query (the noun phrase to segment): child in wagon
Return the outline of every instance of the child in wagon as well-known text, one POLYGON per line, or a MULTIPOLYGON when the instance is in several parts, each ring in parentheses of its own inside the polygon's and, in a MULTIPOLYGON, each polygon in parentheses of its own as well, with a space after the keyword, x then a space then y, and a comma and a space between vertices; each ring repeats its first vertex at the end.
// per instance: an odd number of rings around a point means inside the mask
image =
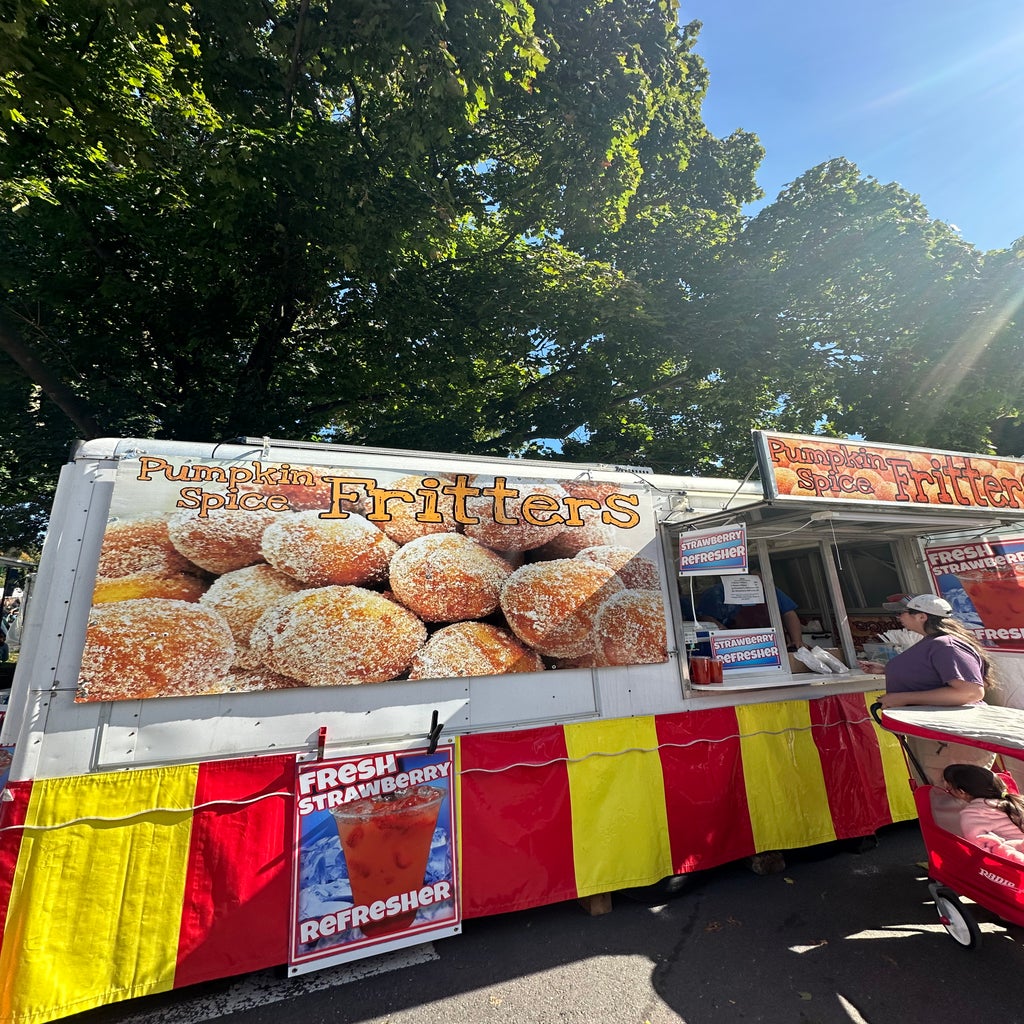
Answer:
POLYGON ((947 791, 955 798, 964 801, 965 806, 960 810, 960 823, 963 836, 983 849, 1010 860, 1024 863, 1024 797, 1009 791, 1002 779, 987 768, 971 764, 955 763, 946 766, 943 771, 947 791))

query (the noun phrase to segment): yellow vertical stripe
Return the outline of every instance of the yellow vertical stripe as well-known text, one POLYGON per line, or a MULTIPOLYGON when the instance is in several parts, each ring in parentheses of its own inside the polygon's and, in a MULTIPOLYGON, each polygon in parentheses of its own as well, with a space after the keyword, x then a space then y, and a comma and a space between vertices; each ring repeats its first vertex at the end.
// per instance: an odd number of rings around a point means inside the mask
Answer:
POLYGON ((569 760, 568 775, 571 802, 575 873, 578 895, 584 897, 624 887, 650 884, 673 873, 665 801, 665 789, 653 716, 568 725, 563 728, 569 760))
POLYGON ((811 732, 810 707, 807 701, 783 702, 738 706, 736 711, 740 734, 744 779, 755 847, 759 851, 788 849, 836 839, 819 754, 811 732))
MULTIPOLYGON (((911 820, 917 817, 917 813, 910 784, 910 770, 898 738, 894 734, 874 724, 880 752, 890 812, 893 822, 911 820)), ((882 691, 864 693, 865 703, 870 713, 870 706, 881 697, 882 691)))
POLYGON ((25 830, 17 864, 0 958, 0 1018, 29 1024, 75 1013, 116 1000, 164 991, 173 988, 198 766, 190 766, 35 781, 27 813, 25 830), (74 819, 94 817, 117 818, 146 811, 127 822, 85 822, 69 824, 74 819), (167 812, 150 811, 158 807, 181 808, 167 812))

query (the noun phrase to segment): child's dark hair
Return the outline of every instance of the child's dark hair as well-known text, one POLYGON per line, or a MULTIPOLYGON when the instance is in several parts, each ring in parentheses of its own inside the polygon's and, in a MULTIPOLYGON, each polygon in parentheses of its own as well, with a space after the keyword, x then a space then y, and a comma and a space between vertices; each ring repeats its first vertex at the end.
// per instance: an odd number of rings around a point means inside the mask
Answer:
POLYGON ((967 793, 974 798, 982 798, 995 801, 1017 827, 1024 831, 1024 797, 1010 792, 1001 778, 988 769, 977 765, 957 763, 948 765, 944 768, 943 777, 948 784, 967 793))

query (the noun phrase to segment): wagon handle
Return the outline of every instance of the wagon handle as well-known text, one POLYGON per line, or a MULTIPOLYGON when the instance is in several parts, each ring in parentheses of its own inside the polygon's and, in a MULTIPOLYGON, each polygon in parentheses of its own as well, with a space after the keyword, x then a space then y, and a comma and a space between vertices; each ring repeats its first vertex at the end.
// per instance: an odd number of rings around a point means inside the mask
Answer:
MULTIPOLYGON (((905 737, 899 733, 895 734, 910 764, 917 772, 918 776, 924 784, 928 784, 929 780, 928 776, 906 741, 905 737)), ((876 701, 870 705, 869 710, 872 716, 878 725, 883 727, 880 714, 882 707, 881 701, 876 701)))

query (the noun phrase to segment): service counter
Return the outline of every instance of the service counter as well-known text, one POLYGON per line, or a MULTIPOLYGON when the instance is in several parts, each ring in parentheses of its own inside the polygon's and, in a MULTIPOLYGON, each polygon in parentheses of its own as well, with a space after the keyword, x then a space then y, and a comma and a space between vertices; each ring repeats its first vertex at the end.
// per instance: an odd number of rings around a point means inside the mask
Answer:
POLYGON ((694 708, 720 707, 780 700, 811 700, 835 694, 864 693, 884 689, 884 682, 880 676, 865 674, 858 670, 842 675, 822 676, 810 673, 788 674, 779 679, 777 674, 769 677, 755 675, 728 679, 720 685, 702 685, 690 683, 688 706, 694 708))

